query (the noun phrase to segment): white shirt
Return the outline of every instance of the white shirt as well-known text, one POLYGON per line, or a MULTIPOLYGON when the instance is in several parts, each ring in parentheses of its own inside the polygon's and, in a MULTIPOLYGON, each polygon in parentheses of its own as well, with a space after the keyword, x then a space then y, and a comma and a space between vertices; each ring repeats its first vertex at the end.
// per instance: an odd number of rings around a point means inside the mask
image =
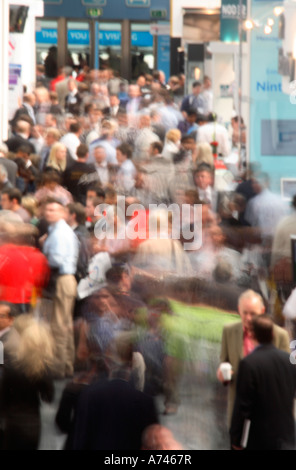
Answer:
POLYGON ((97 173, 98 173, 100 180, 103 186, 106 186, 109 182, 109 174, 108 165, 107 161, 105 161, 100 164, 97 163, 95 164, 97 173))
POLYGON ((204 101, 204 112, 206 115, 213 112, 213 99, 214 99, 212 90, 208 89, 203 91, 202 94, 204 101))
POLYGON ((150 145, 155 142, 159 142, 160 140, 158 136, 154 133, 152 129, 148 128, 143 128, 140 132, 135 141, 134 146, 134 154, 133 159, 136 161, 146 160, 149 159, 149 153, 150 145))
POLYGON ((212 191, 210 186, 208 186, 205 190, 198 188, 198 192, 200 200, 210 202, 208 203, 212 203, 212 191))
POLYGON ((68 133, 61 138, 60 142, 66 146, 71 156, 74 160, 77 160, 77 149, 81 143, 80 139, 78 138, 76 134, 72 133, 68 133))
POLYGON ((269 189, 264 189, 261 193, 251 199, 250 200, 247 205, 245 215, 245 220, 253 227, 257 227, 260 229, 262 236, 270 237, 274 235, 276 228, 281 220, 287 215, 288 209, 286 205, 281 198, 281 197, 273 193, 269 189))
POLYGON ((130 159, 126 159, 121 165, 118 172, 117 177, 117 184, 119 189, 125 192, 127 192, 131 190, 134 186, 135 181, 136 169, 133 163, 130 159))
POLYGON ((231 150, 231 145, 229 135, 227 129, 222 125, 216 122, 205 124, 198 128, 197 137, 197 142, 206 142, 210 144, 215 141, 218 142, 218 153, 226 157, 230 154, 231 150))

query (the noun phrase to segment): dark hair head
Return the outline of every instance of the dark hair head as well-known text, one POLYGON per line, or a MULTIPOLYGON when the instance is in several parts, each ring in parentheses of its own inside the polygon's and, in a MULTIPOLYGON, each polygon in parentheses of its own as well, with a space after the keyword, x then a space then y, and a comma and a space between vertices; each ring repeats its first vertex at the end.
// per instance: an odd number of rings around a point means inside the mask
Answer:
POLYGON ((72 124, 71 122, 69 129, 71 133, 76 133, 80 131, 81 129, 81 124, 78 122, 73 122, 72 124))
POLYGON ((232 121, 236 123, 239 123, 239 121, 241 125, 244 125, 244 121, 242 117, 237 116, 233 116, 235 117, 232 117, 232 121))
POLYGON ((123 273, 128 273, 128 270, 126 266, 122 265, 113 265, 106 273, 106 280, 112 284, 117 284, 121 281, 123 273))
POLYGON ((192 108, 191 108, 187 111, 187 115, 190 116, 196 116, 197 119, 198 114, 197 110, 196 110, 192 108))
POLYGON ((22 194, 20 190, 16 188, 10 188, 12 189, 3 190, 2 193, 7 195, 10 201, 16 200, 18 204, 21 204, 22 198, 22 194))
POLYGON ((123 143, 117 147, 117 151, 118 150, 129 159, 131 159, 133 154, 133 149, 130 145, 126 143, 123 143))
POLYGON ((151 148, 153 148, 153 150, 157 150, 159 154, 161 154, 163 150, 163 144, 160 142, 156 141, 152 143, 151 144, 151 148))
POLYGON ((93 185, 88 188, 87 192, 91 191, 96 193, 96 197, 101 198, 105 198, 105 190, 99 185, 93 185))
POLYGON ((217 115, 214 113, 210 113, 208 116, 208 120, 209 122, 213 122, 217 121, 217 115))
POLYGON ((197 117, 196 122, 199 123, 204 123, 209 122, 209 118, 208 116, 203 114, 197 113, 197 117))
POLYGON ((274 324, 272 320, 268 315, 264 314, 265 315, 258 315, 253 318, 252 323, 252 332, 255 339, 259 344, 271 344, 273 340, 273 330, 274 324))
POLYGON ((209 165, 206 163, 201 163, 196 169, 194 172, 194 176, 195 175, 198 173, 205 171, 207 171, 207 172, 212 174, 213 172, 213 168, 209 165))
POLYGON ((41 185, 43 186, 49 183, 55 183, 59 185, 61 184, 61 177, 58 171, 57 171, 53 169, 49 168, 42 174, 41 185))
POLYGON ((78 146, 76 153, 78 158, 86 158, 87 154, 89 153, 89 149, 88 145, 84 144, 82 144, 78 146))
POLYGON ((189 135, 185 135, 181 137, 181 144, 182 144, 194 141, 195 143, 195 139, 193 135, 187 134, 189 135))
POLYGON ((77 221, 78 225, 84 225, 86 221, 86 211, 84 206, 80 203, 72 203, 67 206, 70 214, 75 214, 76 218, 76 223, 77 221))
POLYGON ((17 153, 19 152, 24 153, 28 155, 31 155, 32 150, 30 145, 24 144, 22 145, 17 149, 17 153))
POLYGON ((173 163, 175 164, 182 163, 180 162, 184 161, 188 154, 186 150, 182 149, 181 148, 178 152, 173 155, 173 163))

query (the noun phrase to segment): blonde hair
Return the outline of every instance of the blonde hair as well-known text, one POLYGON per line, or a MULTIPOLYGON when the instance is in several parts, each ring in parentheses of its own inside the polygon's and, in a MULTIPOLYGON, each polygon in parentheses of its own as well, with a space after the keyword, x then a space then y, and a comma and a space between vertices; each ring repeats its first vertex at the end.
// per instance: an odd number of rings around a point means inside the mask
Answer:
POLYGON ((197 152, 197 164, 205 163, 211 166, 212 167, 214 167, 214 159, 211 145, 209 143, 205 142, 201 142, 199 143, 198 143, 196 148, 197 152))
POLYGON ((53 367, 54 355, 54 342, 48 326, 43 321, 35 319, 31 314, 21 315, 15 319, 14 324, 15 334, 12 335, 8 341, 5 348, 8 352, 14 366, 28 377, 34 379, 38 379, 50 371, 53 367))
POLYGON ((52 147, 49 157, 47 167, 50 167, 59 171, 65 171, 67 164, 67 159, 65 158, 63 162, 58 161, 56 157, 58 151, 62 149, 66 149, 66 146, 60 142, 56 142, 52 147))
POLYGON ((174 141, 172 142, 176 143, 181 140, 182 134, 180 130, 178 129, 170 129, 166 134, 166 141, 174 141))
POLYGON ((53 127, 49 128, 48 128, 46 132, 46 136, 52 135, 50 136, 52 136, 58 141, 61 137, 61 132, 57 129, 53 127))
POLYGON ((32 218, 36 216, 37 214, 38 209, 38 205, 37 201, 34 197, 30 196, 26 196, 22 198, 22 205, 27 211, 31 216, 32 218))

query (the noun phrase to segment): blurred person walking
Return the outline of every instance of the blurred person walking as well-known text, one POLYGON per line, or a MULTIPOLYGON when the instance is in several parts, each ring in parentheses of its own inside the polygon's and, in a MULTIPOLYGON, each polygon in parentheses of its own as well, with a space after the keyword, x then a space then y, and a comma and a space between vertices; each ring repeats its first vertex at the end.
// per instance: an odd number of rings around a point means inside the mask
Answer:
POLYGON ((41 434, 41 417, 40 410, 41 400, 50 403, 54 400, 54 387, 51 373, 54 351, 52 337, 49 330, 45 324, 36 320, 29 315, 24 315, 15 320, 5 346, 5 361, 3 375, 1 402, 3 412, 4 426, 3 450, 38 450, 41 434))
MULTIPOLYGON (((232 365, 233 374, 232 379, 228 386, 228 423, 230 427, 236 391, 237 375, 240 361, 254 350, 255 346, 251 332, 253 318, 264 314, 266 309, 261 295, 252 290, 247 290, 240 296, 238 304, 238 310, 240 317, 240 321, 229 324, 224 327, 222 336, 221 351, 220 357, 221 363, 228 362, 232 365)), ((290 352, 290 344, 288 332, 279 326, 274 325, 273 344, 279 349, 283 351, 290 352)), ((224 380, 219 367, 217 374, 218 379, 222 384, 224 380)))
POLYGON ((291 362, 289 354, 279 350, 273 345, 274 333, 274 326, 272 321, 267 315, 253 317, 251 328, 251 333, 255 346, 255 350, 241 361, 238 371, 236 400, 235 402, 230 433, 232 449, 239 450, 243 448, 250 450, 295 450, 295 430, 294 403, 296 387, 296 374, 295 367, 291 362), (244 433, 247 423, 250 425, 249 432, 244 433))
POLYGON ((109 380, 103 380, 87 387, 82 393, 79 400, 77 410, 77 418, 74 433, 74 450, 141 450, 141 438, 143 431, 150 425, 158 423, 158 416, 153 398, 134 388, 130 381, 133 355, 132 334, 128 332, 119 334, 114 340, 112 351, 109 357, 110 371, 109 380))
POLYGON ((53 335, 55 340, 56 378, 64 378, 68 376, 73 376, 75 353, 73 323, 73 312, 75 301, 77 294, 77 282, 75 278, 77 267, 79 248, 79 242, 73 230, 65 221, 66 215, 65 207, 58 201, 53 200, 46 203, 45 214, 45 218, 49 225, 49 234, 45 238, 43 247, 43 251, 47 258, 51 269, 51 279, 47 291, 47 295, 52 299, 53 305, 52 317, 50 321, 53 335))

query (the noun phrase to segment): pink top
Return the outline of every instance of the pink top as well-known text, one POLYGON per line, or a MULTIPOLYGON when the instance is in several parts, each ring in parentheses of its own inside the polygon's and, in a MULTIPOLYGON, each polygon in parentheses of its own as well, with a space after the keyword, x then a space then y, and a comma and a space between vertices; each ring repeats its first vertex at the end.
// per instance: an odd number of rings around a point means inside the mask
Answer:
POLYGON ((251 353, 254 349, 254 344, 252 338, 249 333, 246 329, 244 329, 243 342, 243 347, 244 357, 251 353))

